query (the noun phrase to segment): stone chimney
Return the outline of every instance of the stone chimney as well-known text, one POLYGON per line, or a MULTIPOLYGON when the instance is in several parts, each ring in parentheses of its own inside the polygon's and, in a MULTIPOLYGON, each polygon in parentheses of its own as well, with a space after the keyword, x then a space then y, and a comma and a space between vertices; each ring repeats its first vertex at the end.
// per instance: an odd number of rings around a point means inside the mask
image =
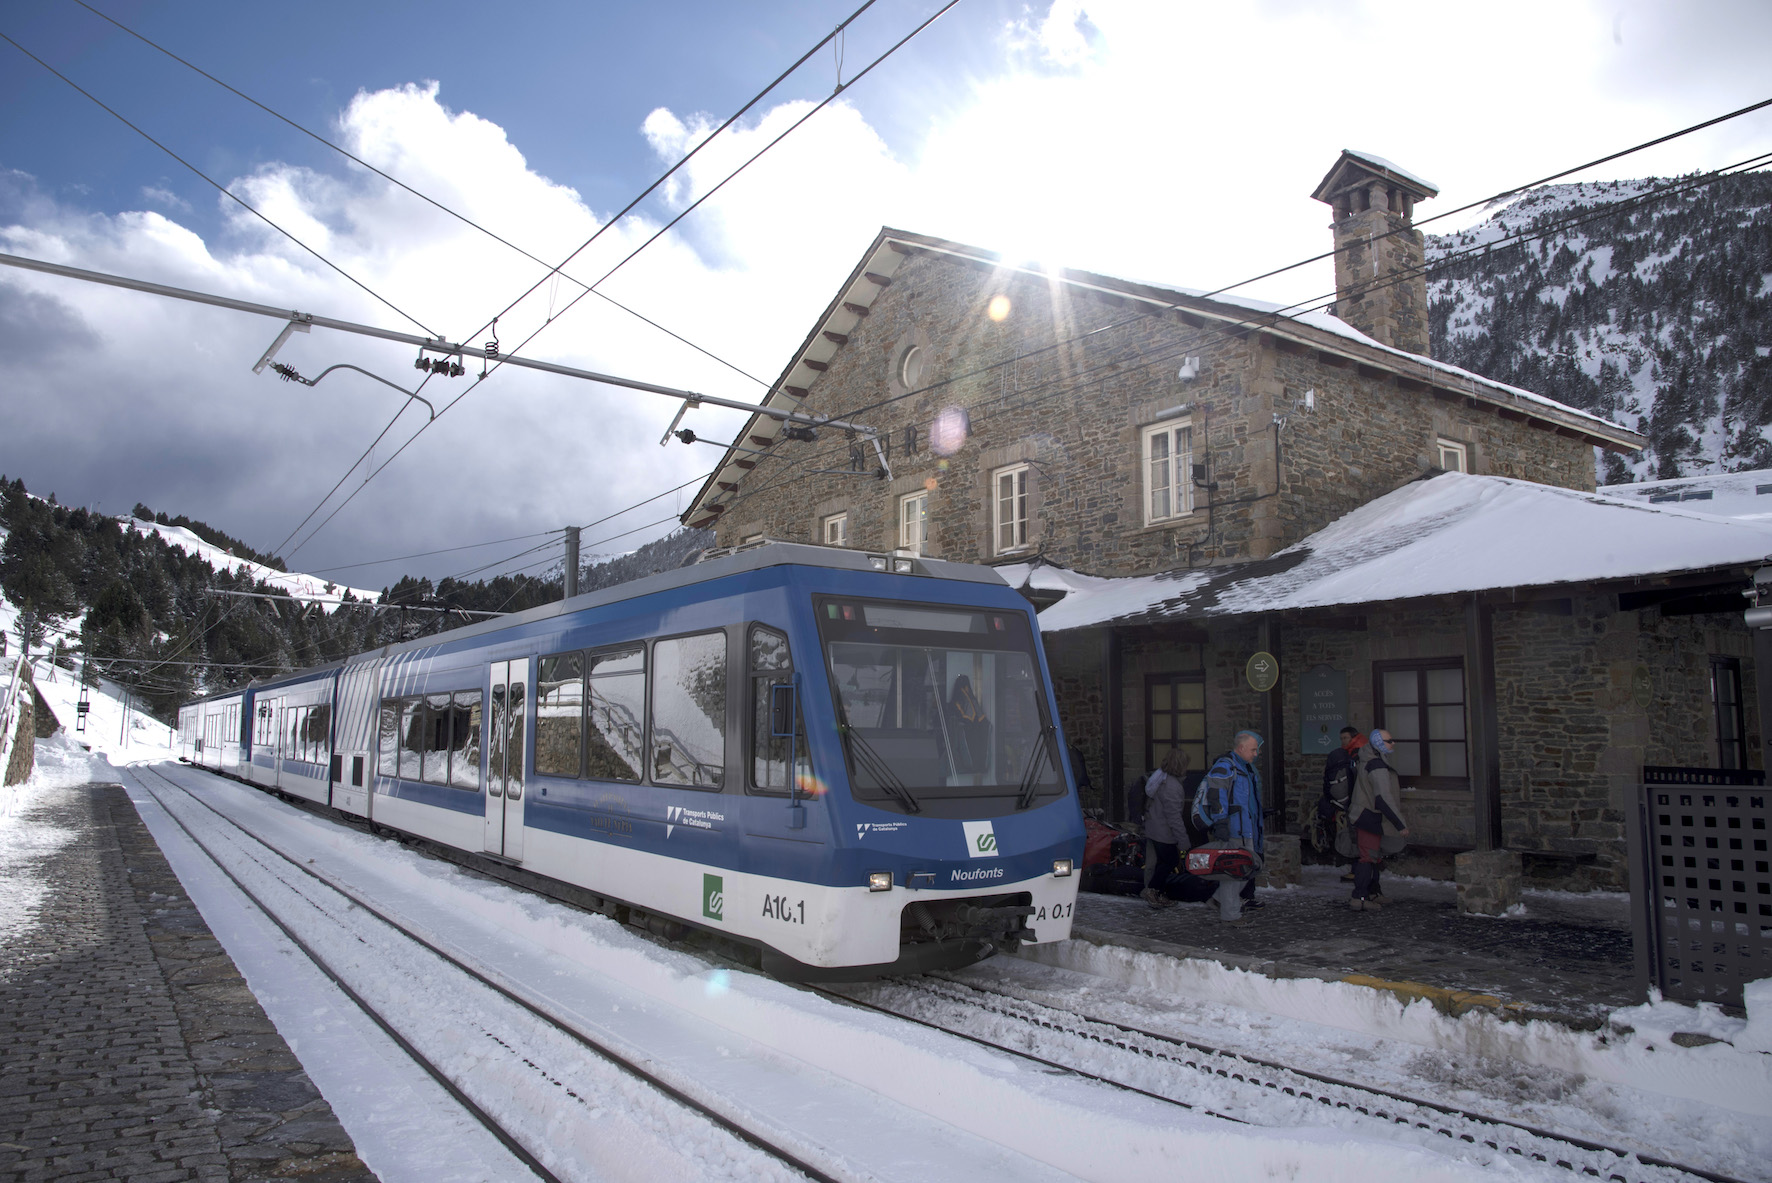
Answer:
POLYGON ((1430 351, 1423 235, 1412 226, 1415 203, 1437 195, 1437 187, 1377 156, 1346 149, 1311 196, 1332 206, 1337 292, 1334 315, 1381 343, 1426 357, 1430 351))

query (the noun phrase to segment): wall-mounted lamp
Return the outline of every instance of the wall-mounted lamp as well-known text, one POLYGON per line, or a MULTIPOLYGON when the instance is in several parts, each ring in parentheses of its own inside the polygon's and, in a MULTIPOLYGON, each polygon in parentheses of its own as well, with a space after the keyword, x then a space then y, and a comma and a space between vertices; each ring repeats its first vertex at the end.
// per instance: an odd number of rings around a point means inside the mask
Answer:
POLYGON ((1198 377, 1200 370, 1200 359, 1196 356, 1185 358, 1183 364, 1178 372, 1178 378, 1184 382, 1192 382, 1198 377))

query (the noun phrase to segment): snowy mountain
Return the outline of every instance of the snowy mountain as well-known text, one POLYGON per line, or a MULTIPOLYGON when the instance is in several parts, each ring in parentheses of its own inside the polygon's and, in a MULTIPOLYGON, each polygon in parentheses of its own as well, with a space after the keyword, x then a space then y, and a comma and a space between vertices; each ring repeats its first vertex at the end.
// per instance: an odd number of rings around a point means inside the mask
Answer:
POLYGON ((1547 186, 1500 204, 1469 230, 1427 239, 1433 357, 1605 416, 1649 436, 1651 446, 1635 458, 1607 455, 1600 477, 1603 484, 1772 467, 1772 173, 1754 172, 1704 182, 1701 178, 1649 179, 1547 186))

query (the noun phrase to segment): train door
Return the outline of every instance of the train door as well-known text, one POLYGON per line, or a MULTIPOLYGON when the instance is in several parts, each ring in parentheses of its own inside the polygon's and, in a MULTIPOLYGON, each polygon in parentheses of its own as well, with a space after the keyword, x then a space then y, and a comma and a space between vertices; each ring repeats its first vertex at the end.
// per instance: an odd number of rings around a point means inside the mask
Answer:
POLYGON ((484 840, 485 851, 517 862, 522 858, 524 804, 524 770, 526 751, 526 691, 529 659, 490 664, 489 708, 485 713, 487 731, 485 749, 487 756, 484 840))

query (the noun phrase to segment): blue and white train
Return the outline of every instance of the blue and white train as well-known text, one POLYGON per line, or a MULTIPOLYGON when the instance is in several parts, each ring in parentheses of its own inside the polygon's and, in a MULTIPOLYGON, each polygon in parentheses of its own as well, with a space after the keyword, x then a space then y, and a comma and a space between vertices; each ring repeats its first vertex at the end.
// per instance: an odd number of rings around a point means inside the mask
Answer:
POLYGON ((575 886, 610 904, 718 932, 760 949, 765 969, 791 978, 860 976, 966 965, 1002 949, 1069 938, 1085 838, 1033 610, 989 569, 909 556, 767 542, 632 583, 363 655, 184 706, 179 720, 183 759, 472 855, 575 886))

